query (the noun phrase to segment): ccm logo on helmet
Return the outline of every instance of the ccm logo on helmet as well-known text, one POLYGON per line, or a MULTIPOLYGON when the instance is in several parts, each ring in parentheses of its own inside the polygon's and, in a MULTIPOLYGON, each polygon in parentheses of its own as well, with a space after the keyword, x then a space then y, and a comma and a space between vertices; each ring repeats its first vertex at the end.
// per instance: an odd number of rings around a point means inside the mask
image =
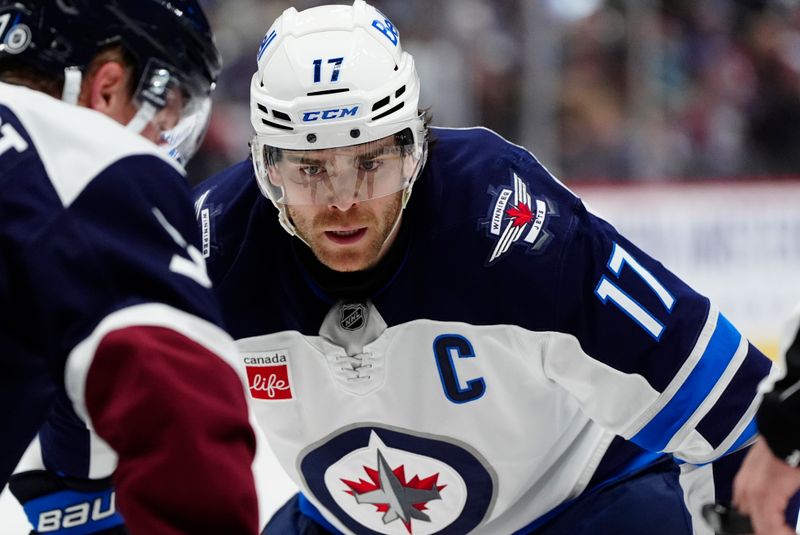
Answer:
POLYGON ((347 117, 356 117, 359 107, 360 106, 354 106, 350 108, 337 108, 324 110, 304 112, 303 117, 303 122, 312 122, 322 120, 322 121, 342 118, 347 117))

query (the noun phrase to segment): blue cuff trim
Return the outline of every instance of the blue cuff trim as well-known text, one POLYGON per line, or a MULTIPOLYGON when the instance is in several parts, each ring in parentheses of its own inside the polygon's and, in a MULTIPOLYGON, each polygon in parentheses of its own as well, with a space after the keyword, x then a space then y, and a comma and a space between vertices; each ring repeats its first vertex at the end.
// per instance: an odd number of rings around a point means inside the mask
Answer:
POLYGON ((653 417, 643 429, 633 437, 631 441, 651 451, 663 451, 676 432, 684 425, 712 390, 734 356, 741 342, 741 335, 723 315, 719 314, 716 327, 703 354, 694 368, 679 389, 661 411, 653 417))
POLYGON ((754 417, 747 426, 739 437, 723 456, 731 453, 736 451, 745 445, 749 441, 756 437, 758 433, 757 423, 755 417, 754 417))

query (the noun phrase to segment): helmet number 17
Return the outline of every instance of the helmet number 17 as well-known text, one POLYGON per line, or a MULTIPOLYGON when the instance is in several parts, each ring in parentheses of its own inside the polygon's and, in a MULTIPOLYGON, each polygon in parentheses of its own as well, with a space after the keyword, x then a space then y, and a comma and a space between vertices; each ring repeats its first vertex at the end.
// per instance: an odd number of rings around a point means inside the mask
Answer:
MULTIPOLYGON (((327 60, 327 64, 333 64, 333 69, 330 80, 331 84, 337 82, 339 78, 340 68, 344 59, 342 56, 337 58, 331 58, 327 60)), ((314 84, 321 82, 322 58, 313 60, 314 70, 314 84)))

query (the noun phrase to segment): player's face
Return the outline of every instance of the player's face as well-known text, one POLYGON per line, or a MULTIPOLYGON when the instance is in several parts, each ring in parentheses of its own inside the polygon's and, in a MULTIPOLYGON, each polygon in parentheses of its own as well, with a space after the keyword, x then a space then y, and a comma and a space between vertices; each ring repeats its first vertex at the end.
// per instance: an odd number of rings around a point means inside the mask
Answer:
POLYGON ((391 245, 395 223, 402 210, 402 191, 390 195, 359 202, 353 202, 348 206, 326 205, 288 205, 287 210, 299 236, 308 244, 319 261, 333 270, 343 272, 359 271, 373 267, 391 245))
MULTIPOLYGON (((281 149, 278 157, 267 164, 270 185, 280 189, 276 194, 281 204, 294 205, 334 205, 341 210, 346 210, 355 203, 362 202, 390 195, 403 189, 411 175, 415 172, 417 160, 411 156, 412 147, 398 145, 392 135, 378 140, 355 145, 317 150, 293 150, 281 149)), ((260 158, 259 151, 255 150, 254 158, 260 158)), ((260 146, 257 139, 254 144, 260 146)))

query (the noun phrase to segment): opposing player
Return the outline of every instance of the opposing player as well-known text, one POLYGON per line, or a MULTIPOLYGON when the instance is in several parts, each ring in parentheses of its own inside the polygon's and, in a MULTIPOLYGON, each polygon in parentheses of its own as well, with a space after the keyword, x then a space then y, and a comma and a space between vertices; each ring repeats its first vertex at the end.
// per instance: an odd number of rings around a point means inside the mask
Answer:
POLYGON ((419 82, 412 57, 401 49, 399 33, 386 16, 360 0, 351 5, 286 10, 264 35, 251 85, 252 157, 202 184, 195 193, 206 258, 227 325, 239 345, 254 408, 280 462, 303 491, 272 517, 267 533, 638 533, 674 535, 710 532, 698 514, 707 498, 730 500, 731 473, 755 435, 753 399, 771 364, 715 307, 591 212, 526 150, 483 128, 431 129, 418 111, 419 82))
MULTIPOLYGON (((86 533, 122 530, 113 492, 90 480, 109 473, 88 454, 111 446, 120 463, 114 476, 119 508, 133 533, 255 533, 259 517, 251 468, 255 438, 248 421, 244 386, 233 368, 236 348, 220 327, 220 315, 199 250, 189 191, 181 168, 158 147, 164 131, 191 131, 180 127, 183 119, 203 127, 196 112, 208 111, 208 100, 221 63, 205 18, 196 0, 0 0, 0 317, 0 487, 49 414, 40 436, 48 471, 29 472, 15 476, 12 487, 38 532, 86 533)), ((174 150, 188 147, 173 139, 174 150)))
POLYGON ((741 512, 750 516, 756 535, 786 535, 795 533, 795 519, 791 517, 792 508, 788 502, 800 489, 800 433, 798 426, 800 422, 800 398, 798 385, 800 380, 800 307, 797 307, 788 323, 785 339, 782 345, 782 364, 764 384, 763 388, 767 391, 757 414, 758 427, 763 437, 751 449, 735 479, 734 492, 734 502, 741 512), (787 522, 787 507, 791 521, 787 522))

